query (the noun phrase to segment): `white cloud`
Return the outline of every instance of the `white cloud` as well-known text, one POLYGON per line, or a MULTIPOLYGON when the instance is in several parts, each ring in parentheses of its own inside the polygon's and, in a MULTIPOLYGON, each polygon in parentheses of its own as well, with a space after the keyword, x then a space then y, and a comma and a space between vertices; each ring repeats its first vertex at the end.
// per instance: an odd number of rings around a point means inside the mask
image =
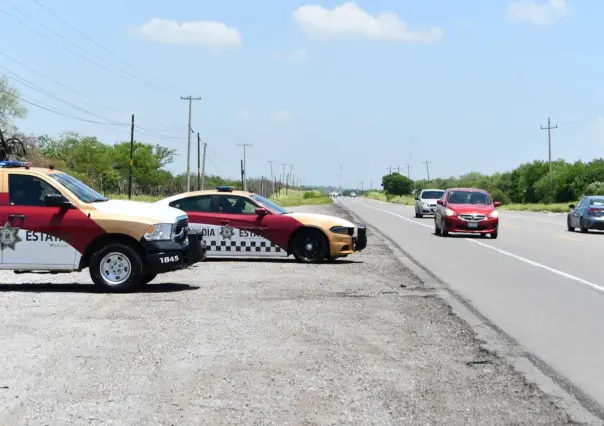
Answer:
POLYGON ((294 121, 293 113, 287 109, 283 109, 276 112, 272 115, 272 120, 276 122, 286 123, 290 123, 294 121))
POLYGON ((168 44, 174 44, 212 46, 238 46, 242 42, 240 34, 236 28, 230 27, 221 22, 203 21, 192 21, 180 23, 176 21, 158 18, 152 18, 149 21, 137 28, 137 33, 142 36, 152 41, 168 44))
POLYGON ((301 49, 300 49, 289 52, 271 52, 270 55, 271 59, 283 61, 302 62, 306 62, 310 60, 310 58, 306 51, 301 49))
POLYGON ((414 30, 408 28, 407 24, 392 12, 382 13, 374 16, 366 12, 353 2, 348 2, 330 10, 318 5, 308 5, 297 8, 294 12, 293 17, 298 24, 309 36, 319 39, 367 39, 384 42, 427 43, 439 42, 444 36, 443 29, 436 27, 414 30))
POLYGON ((538 2, 537 0, 518 0, 508 5, 507 12, 508 19, 514 20, 527 21, 539 25, 551 25, 556 21, 569 15, 570 13, 570 7, 567 0, 551 0, 538 2))

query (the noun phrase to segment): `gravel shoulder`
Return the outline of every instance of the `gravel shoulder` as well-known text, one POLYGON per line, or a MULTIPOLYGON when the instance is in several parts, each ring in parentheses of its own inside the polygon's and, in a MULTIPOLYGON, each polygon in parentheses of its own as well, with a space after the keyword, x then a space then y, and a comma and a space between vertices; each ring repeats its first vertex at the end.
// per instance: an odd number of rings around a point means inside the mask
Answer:
MULTIPOLYGON (((131 425, 306 424, 408 424, 493 425, 497 424, 568 425, 567 416, 534 386, 527 385, 508 365, 480 349, 471 330, 452 313, 447 305, 412 279, 388 248, 370 231, 368 250, 332 264, 302 265, 292 261, 209 261, 187 270, 158 277, 145 292, 134 294, 98 294, 91 291, 88 272, 64 275, 20 275, 0 271, 0 360, 0 425, 131 425)), ((349 217, 337 204, 293 209, 349 217)))

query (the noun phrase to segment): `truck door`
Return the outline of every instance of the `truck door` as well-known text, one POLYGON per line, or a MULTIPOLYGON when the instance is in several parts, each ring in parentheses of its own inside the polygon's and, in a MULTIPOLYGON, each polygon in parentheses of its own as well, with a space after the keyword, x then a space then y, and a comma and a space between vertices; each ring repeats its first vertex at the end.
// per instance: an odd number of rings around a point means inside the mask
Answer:
POLYGON ((81 214, 77 208, 68 209, 57 207, 49 207, 44 204, 44 198, 48 193, 61 193, 44 179, 34 175, 16 171, 4 171, 8 178, 4 180, 4 185, 8 187, 8 196, 0 194, 0 202, 7 198, 7 204, 1 207, 0 225, 2 256, 2 268, 20 270, 74 270, 80 257, 79 252, 67 242, 70 238, 78 233, 81 214))

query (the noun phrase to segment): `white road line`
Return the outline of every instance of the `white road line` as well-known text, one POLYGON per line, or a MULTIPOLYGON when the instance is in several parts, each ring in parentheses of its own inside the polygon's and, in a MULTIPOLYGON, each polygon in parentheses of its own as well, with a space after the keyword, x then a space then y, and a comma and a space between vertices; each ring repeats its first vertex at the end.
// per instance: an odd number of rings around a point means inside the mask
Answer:
MULTIPOLYGON (((579 283, 598 291, 604 293, 604 288, 598 285, 581 278, 553 268, 520 256, 495 247, 485 243, 470 239, 463 240, 497 252, 501 254, 531 265, 548 271, 557 275, 579 283)), ((409 222, 429 228, 434 228, 432 226, 419 222, 386 210, 374 207, 364 203, 366 207, 384 212, 400 218, 409 222)))

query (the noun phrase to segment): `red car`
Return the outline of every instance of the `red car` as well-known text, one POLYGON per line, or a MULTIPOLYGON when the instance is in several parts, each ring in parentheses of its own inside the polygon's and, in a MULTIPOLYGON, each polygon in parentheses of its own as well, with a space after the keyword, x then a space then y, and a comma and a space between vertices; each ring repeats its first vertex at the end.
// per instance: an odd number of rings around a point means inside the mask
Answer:
POLYGON ((446 236, 451 232, 458 233, 468 233, 484 235, 489 234, 492 239, 497 238, 499 221, 498 212, 494 209, 500 206, 501 202, 494 202, 488 192, 480 189, 470 188, 455 188, 446 190, 441 199, 437 200, 437 207, 434 218, 435 224, 435 235, 446 236))

